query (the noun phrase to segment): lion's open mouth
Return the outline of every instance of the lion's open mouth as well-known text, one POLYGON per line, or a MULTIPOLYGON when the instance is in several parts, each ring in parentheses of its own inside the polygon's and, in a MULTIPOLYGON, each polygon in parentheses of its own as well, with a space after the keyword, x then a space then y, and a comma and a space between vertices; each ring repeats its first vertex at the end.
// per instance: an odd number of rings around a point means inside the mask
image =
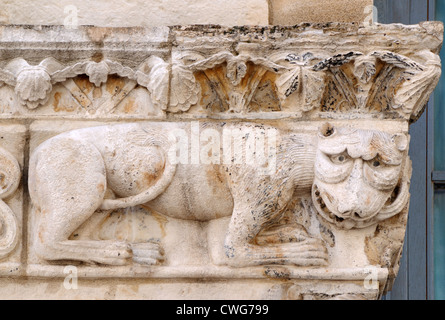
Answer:
POLYGON ((313 185, 313 196, 314 204, 321 217, 331 223, 332 223, 341 228, 348 229, 355 227, 359 227, 367 221, 370 219, 355 219, 355 217, 348 218, 344 218, 337 215, 331 211, 328 207, 321 194, 321 192, 317 186, 318 185, 313 185))
POLYGON ((335 214, 330 211, 326 204, 321 196, 320 190, 318 189, 317 185, 314 185, 314 192, 316 203, 318 204, 317 206, 324 214, 324 218, 325 218, 331 222, 338 222, 340 223, 344 221, 344 219, 335 215, 335 214))

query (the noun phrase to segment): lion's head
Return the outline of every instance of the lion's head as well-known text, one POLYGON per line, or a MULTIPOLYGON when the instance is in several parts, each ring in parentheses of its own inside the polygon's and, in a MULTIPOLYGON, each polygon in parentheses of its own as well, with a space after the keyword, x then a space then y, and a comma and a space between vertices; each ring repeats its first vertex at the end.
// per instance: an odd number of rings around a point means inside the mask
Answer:
POLYGON ((362 228, 400 213, 407 204, 409 199, 409 186, 411 165, 407 155, 409 142, 407 135, 403 134, 391 134, 380 131, 333 127, 329 124, 325 124, 319 131, 318 146, 315 163, 315 176, 312 188, 312 199, 317 210, 323 219, 343 229, 362 228))

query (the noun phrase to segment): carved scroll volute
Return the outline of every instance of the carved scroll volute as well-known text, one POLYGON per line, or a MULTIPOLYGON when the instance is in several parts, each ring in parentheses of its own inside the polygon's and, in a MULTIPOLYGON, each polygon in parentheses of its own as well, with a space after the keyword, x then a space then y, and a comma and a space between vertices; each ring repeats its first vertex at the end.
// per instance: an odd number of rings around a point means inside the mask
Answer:
POLYGON ((19 164, 12 154, 0 147, 0 225, 0 258, 3 258, 12 252, 16 246, 19 238, 19 228, 17 218, 13 212, 5 202, 4 200, 13 195, 19 186, 21 174, 21 170, 19 164))

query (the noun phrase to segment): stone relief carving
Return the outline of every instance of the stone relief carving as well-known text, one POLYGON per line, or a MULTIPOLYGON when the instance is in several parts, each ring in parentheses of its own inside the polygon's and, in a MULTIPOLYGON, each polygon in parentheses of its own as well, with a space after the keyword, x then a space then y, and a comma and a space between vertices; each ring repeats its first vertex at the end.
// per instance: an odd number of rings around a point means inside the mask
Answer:
MULTIPOLYGON (((292 199, 311 192, 317 213, 329 223, 341 228, 363 228, 396 215, 407 205, 409 197, 410 164, 407 155, 408 137, 404 134, 389 135, 385 132, 332 127, 328 122, 320 128, 318 142, 309 134, 280 135, 279 148, 273 159, 277 168, 269 175, 259 174, 257 161, 254 165, 244 162, 240 164, 234 159, 225 164, 217 158, 209 164, 175 164, 171 154, 173 146, 176 154, 176 147, 168 133, 187 125, 175 123, 164 123, 160 126, 153 124, 131 124, 96 127, 72 131, 47 140, 35 150, 30 160, 29 175, 30 196, 36 209, 36 251, 46 260, 71 260, 92 261, 107 264, 123 264, 130 257, 132 244, 69 240, 70 235, 97 210, 113 210, 142 205, 172 218, 204 221, 231 216, 224 244, 224 255, 216 258, 218 263, 239 267, 268 264, 327 265, 327 255, 323 242, 309 236, 301 224, 278 225, 292 199), (218 185, 210 185, 209 176, 218 178, 218 185), (178 203, 184 197, 190 201, 178 203)), ((157 263, 162 251, 158 240, 154 243, 137 244, 147 248, 133 250, 135 261, 150 264, 157 263)), ((244 132, 236 144, 240 144, 253 133, 254 124, 245 123, 234 125, 226 124, 223 129, 244 132)), ((218 134, 223 126, 205 123, 204 127, 218 134)))
POLYGON ((45 59, 38 65, 29 65, 24 59, 20 58, 15 59, 8 63, 2 73, 2 78, 4 82, 15 87, 15 92, 22 103, 26 105, 29 109, 34 109, 46 103, 52 90, 52 85, 61 81, 68 88, 79 103, 84 107, 88 109, 92 103, 77 85, 71 79, 83 74, 88 76, 91 83, 98 87, 102 84, 107 82, 108 76, 114 74, 130 80, 122 89, 114 93, 107 105, 99 107, 105 112, 110 112, 137 85, 145 86, 149 91, 158 96, 163 93, 168 87, 165 76, 168 68, 161 58, 151 57, 135 71, 115 61, 106 60, 98 62, 90 61, 78 62, 71 66, 64 66, 59 62, 52 58, 45 59), (159 80, 159 73, 164 74, 164 79, 159 80), (150 75, 151 69, 156 74, 150 75), (141 69, 145 70, 149 74, 145 74, 141 69), (158 84, 153 84, 156 78, 158 84), (157 89, 160 83, 162 89, 157 89), (160 90, 160 94, 155 91, 160 90))
POLYGON ((151 56, 135 70, 111 60, 78 62, 70 66, 64 66, 53 58, 46 58, 38 65, 29 65, 23 58, 12 59, 1 72, 3 82, 14 87, 19 100, 31 110, 47 102, 55 83, 62 82, 82 107, 99 115, 111 113, 137 85, 147 89, 156 108, 171 113, 186 112, 200 101, 207 101, 203 108, 213 113, 280 112, 287 104, 292 104, 294 116, 318 119, 321 113, 336 113, 349 110, 353 113, 366 113, 395 118, 417 117, 427 101, 441 74, 439 57, 426 49, 416 54, 420 63, 402 55, 387 51, 376 51, 366 54, 359 52, 350 52, 329 57, 325 57, 308 52, 300 55, 292 54, 276 54, 268 58, 243 55, 237 55, 224 51, 206 58, 194 52, 183 52, 171 66, 171 80, 169 64, 159 57, 151 56), (116 75, 127 80, 123 86, 111 93, 111 97, 93 111, 92 102, 73 80, 76 76, 86 74, 96 87, 106 82, 109 75, 116 75))
POLYGON ((55 39, 31 31, 20 48, 4 45, 16 30, 3 29, 0 44, 6 58, 0 62, 0 121, 22 121, 29 137, 24 154, 26 166, 18 163, 16 153, 0 149, 0 184, 4 185, 0 194, 0 256, 7 264, 15 247, 26 247, 24 273, 28 276, 57 275, 65 264, 77 264, 87 276, 209 278, 248 277, 287 280, 286 286, 268 291, 272 296, 295 299, 318 298, 375 298, 390 289, 398 269, 408 213, 411 164, 409 157, 409 125, 419 118, 441 74, 439 51, 443 30, 442 24, 428 23, 415 26, 379 25, 374 28, 345 24, 307 25, 268 28, 174 27, 156 31, 136 30, 129 36, 125 30, 107 29, 96 34, 89 28, 84 34, 55 39), (27 177, 24 226, 26 239, 21 239, 21 217, 9 197, 17 197, 21 176, 27 177), (346 288, 324 292, 323 286, 312 289, 297 281, 309 279, 350 282, 346 288), (378 269, 378 287, 371 290, 354 287, 357 280, 364 281, 368 265, 378 269), (47 55, 32 52, 34 37, 47 46, 47 55), (90 42, 101 45, 99 51, 85 45, 90 42), (79 51, 70 50, 73 42, 79 51), (66 55, 59 49, 65 45, 66 55))
POLYGON ((11 153, 0 147, 0 182, 1 184, 0 199, 0 259, 11 253, 15 248, 19 240, 19 223, 16 216, 9 206, 2 200, 9 197, 17 190, 20 182, 21 170, 19 163, 11 153))
POLYGON ((341 128, 335 128, 327 124, 319 136, 318 150, 315 163, 315 176, 312 191, 312 198, 317 210, 323 218, 341 228, 361 228, 389 218, 401 212, 408 202, 409 198, 409 187, 411 164, 407 157, 408 137, 403 134, 390 135, 377 131, 353 130, 341 128))
POLYGON ((0 233, 0 276, 6 276, 16 275, 22 271, 21 259, 23 242, 23 190, 22 179, 24 167, 24 152, 26 137, 24 125, 6 123, 2 123, 0 130, 0 233))
MULTIPOLYGON (((246 65, 248 57, 238 56, 234 60, 232 53, 223 53, 186 65, 179 63, 173 63, 170 80, 169 65, 160 58, 152 56, 135 71, 118 63, 109 60, 98 62, 88 61, 65 67, 53 59, 45 59, 38 65, 31 66, 23 59, 16 59, 10 62, 2 72, 4 83, 14 86, 18 100, 30 109, 35 109, 47 103, 55 83, 62 83, 69 91, 81 108, 100 117, 114 112, 119 104, 123 102, 130 92, 138 86, 146 88, 153 104, 162 113, 181 113, 186 112, 199 101, 207 103, 203 108, 212 114, 217 115, 221 113, 272 112, 286 111, 286 105, 291 104, 293 116, 298 118, 305 117, 317 119, 324 113, 335 113, 351 110, 351 113, 371 113, 377 116, 387 113, 387 117, 399 118, 416 117, 420 112, 414 106, 424 106, 431 90, 436 85, 441 73, 440 66, 437 55, 426 53, 420 56, 428 58, 424 66, 405 57, 387 52, 374 52, 367 56, 353 52, 325 59, 314 65, 306 66, 309 53, 299 57, 289 53, 286 59, 291 64, 296 64, 299 59, 307 59, 296 67, 281 66, 269 60, 251 57, 246 65), (93 107, 92 99, 79 86, 78 81, 74 81, 77 76, 86 74, 96 87, 107 82, 108 75, 114 75, 126 79, 121 86, 109 89, 110 97, 100 105, 93 107), (276 74, 273 86, 269 74, 276 74), (244 79, 249 69, 249 81, 244 79)), ((190 62, 190 55, 184 54, 190 62)), ((59 98, 55 98, 57 104, 59 98)))
MULTIPOLYGON (((125 243, 109 243, 68 241, 69 236, 98 209, 111 210, 144 204, 162 214, 176 218, 204 221, 232 215, 224 245, 225 257, 219 257, 220 261, 227 260, 228 265, 242 267, 250 265, 285 263, 300 265, 324 265, 327 257, 324 246, 320 240, 313 239, 305 234, 301 227, 275 230, 271 229, 261 237, 272 239, 274 233, 277 242, 289 242, 264 246, 256 244, 258 234, 266 227, 279 220, 283 211, 292 198, 295 188, 310 188, 310 182, 297 166, 308 170, 312 166, 307 161, 309 151, 297 146, 304 137, 285 138, 282 153, 277 154, 277 164, 281 169, 266 177, 258 175, 257 168, 248 165, 230 164, 219 166, 215 164, 203 165, 183 165, 179 168, 168 159, 170 150, 168 132, 176 129, 177 124, 165 123, 161 126, 119 125, 84 129, 64 134, 48 140, 35 151, 30 161, 30 190, 31 198, 37 209, 38 222, 36 241, 39 255, 50 260, 65 260, 74 259, 121 265, 129 256, 129 245, 125 243), (209 176, 218 178, 218 185, 209 185, 209 176), (178 203, 178 199, 185 196, 196 201, 178 203), (71 201, 61 201, 64 194, 71 194, 71 201), (77 154, 78 168, 71 158, 73 154, 77 154), (76 181, 77 193, 68 181, 76 181), (116 199, 106 199, 106 193, 115 195, 116 199), (85 173, 85 177, 79 177, 80 169, 85 173), (252 183, 259 187, 247 188, 252 183), (183 192, 184 184, 188 187, 187 192, 183 192), (59 185, 53 185, 54 181, 59 181, 59 185), (54 227, 52 221, 58 221, 54 227)), ((147 256, 135 256, 137 262, 156 263, 161 251, 158 244, 146 243, 145 250, 137 249, 133 253, 147 256)), ((239 131, 239 125, 233 129, 239 131)))
POLYGON ((366 55, 359 52, 351 52, 347 54, 334 56, 319 63, 312 68, 316 70, 330 70, 328 76, 330 80, 327 85, 328 89, 322 101, 322 109, 326 111, 335 111, 343 109, 378 111, 390 111, 395 110, 398 116, 402 118, 411 117, 415 118, 420 111, 416 108, 423 108, 427 101, 424 97, 425 92, 430 92, 430 86, 435 87, 441 74, 440 63, 440 58, 425 50, 418 54, 427 60, 423 65, 401 55, 386 51, 376 51, 366 55), (419 84, 418 80, 424 81, 424 74, 428 74, 428 84, 419 84), (418 77, 422 72, 422 80, 418 77))

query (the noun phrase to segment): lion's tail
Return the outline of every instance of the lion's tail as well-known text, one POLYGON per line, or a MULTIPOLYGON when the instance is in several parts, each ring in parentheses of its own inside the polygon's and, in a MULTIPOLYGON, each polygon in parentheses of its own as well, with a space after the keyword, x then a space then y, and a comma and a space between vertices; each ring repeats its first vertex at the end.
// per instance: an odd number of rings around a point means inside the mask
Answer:
POLYGON ((124 197, 126 198, 110 199, 105 199, 100 207, 101 210, 112 210, 121 208, 125 208, 138 205, 149 202, 157 197, 168 187, 172 180, 175 174, 176 170, 176 165, 171 163, 167 158, 165 163, 165 167, 162 175, 160 179, 152 186, 143 192, 134 196, 124 197))

